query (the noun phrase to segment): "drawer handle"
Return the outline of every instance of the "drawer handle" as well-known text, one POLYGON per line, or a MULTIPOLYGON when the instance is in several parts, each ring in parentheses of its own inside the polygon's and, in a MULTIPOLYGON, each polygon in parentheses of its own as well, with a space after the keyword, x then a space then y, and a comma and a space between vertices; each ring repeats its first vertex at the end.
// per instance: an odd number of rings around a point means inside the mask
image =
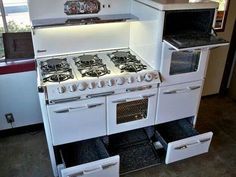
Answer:
POLYGON ((93 169, 85 170, 83 171, 83 175, 87 175, 90 174, 103 170, 102 166, 99 166, 93 169))
POLYGON ((113 166, 117 165, 117 161, 116 163, 104 164, 106 165, 99 166, 93 169, 90 169, 79 172, 78 173, 67 176, 68 177, 74 177, 86 175, 94 173, 100 171, 105 170, 113 166))
POLYGON ((177 90, 172 90, 164 92, 162 93, 165 94, 172 94, 183 93, 187 91, 186 89, 175 89, 177 90))
POLYGON ((125 103, 131 101, 133 101, 141 99, 148 99, 156 95, 157 94, 152 94, 150 95, 144 95, 137 97, 133 98, 129 98, 113 101, 111 102, 114 103, 118 103, 116 104, 125 103))
POLYGON ((210 141, 211 139, 212 138, 208 138, 206 139, 198 140, 198 141, 191 143, 179 146, 174 148, 176 150, 181 150, 186 149, 192 146, 196 146, 196 145, 205 143, 210 141))
POLYGON ((201 86, 191 86, 193 87, 188 87, 189 90, 196 90, 201 88, 201 86))
POLYGON ((117 161, 116 163, 112 163, 108 164, 102 166, 103 169, 107 169, 113 166, 117 165, 117 161))
POLYGON ((99 103, 97 104, 88 105, 84 106, 76 107, 71 107, 55 111, 53 112, 56 113, 60 113, 58 114, 62 113, 66 113, 74 111, 80 111, 85 109, 89 109, 97 107, 102 105, 105 103, 99 103))

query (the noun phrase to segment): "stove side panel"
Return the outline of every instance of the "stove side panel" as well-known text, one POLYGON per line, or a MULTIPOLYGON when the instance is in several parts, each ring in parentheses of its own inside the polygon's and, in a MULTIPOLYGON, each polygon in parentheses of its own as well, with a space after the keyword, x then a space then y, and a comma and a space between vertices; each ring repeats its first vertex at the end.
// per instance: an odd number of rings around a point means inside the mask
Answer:
POLYGON ((131 8, 131 10, 132 14, 133 14, 139 18, 139 21, 133 22, 131 22, 130 29, 130 49, 134 51, 136 53, 151 66, 159 71, 160 67, 162 45, 162 41, 164 22, 164 16, 165 12, 146 5, 136 1, 133 1, 131 8))

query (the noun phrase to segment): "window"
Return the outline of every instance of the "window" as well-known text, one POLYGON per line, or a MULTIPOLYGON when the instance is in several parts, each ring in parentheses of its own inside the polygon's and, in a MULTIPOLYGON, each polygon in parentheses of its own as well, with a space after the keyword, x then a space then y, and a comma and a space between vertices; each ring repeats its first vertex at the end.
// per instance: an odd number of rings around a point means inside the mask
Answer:
POLYGON ((27 2, 27 0, 0 0, 0 46, 0 59, 4 57, 4 49, 2 37, 2 33, 7 32, 29 32, 30 30, 30 23, 29 12, 27 2))
POLYGON ((2 0, 5 12, 5 17, 7 22, 8 32, 25 32, 30 31, 30 24, 29 13, 27 4, 27 0, 2 0))
POLYGON ((219 3, 219 7, 216 20, 215 29, 220 31, 224 31, 225 24, 226 20, 227 13, 229 5, 229 0, 212 0, 219 3))

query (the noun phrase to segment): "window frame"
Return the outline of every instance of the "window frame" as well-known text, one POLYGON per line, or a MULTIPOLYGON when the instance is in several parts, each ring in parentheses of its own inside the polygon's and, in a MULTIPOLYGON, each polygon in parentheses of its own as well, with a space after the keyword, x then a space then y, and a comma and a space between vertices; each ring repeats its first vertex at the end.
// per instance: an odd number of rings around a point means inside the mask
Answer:
POLYGON ((220 32, 224 32, 227 19, 229 9, 230 1, 231 0, 224 0, 226 4, 225 7, 224 11, 219 11, 218 10, 216 19, 217 21, 217 17, 222 16, 222 17, 219 21, 219 22, 221 25, 220 27, 216 27, 216 23, 214 29, 216 30, 214 31, 220 32), (223 17, 222 15, 223 12, 223 17))

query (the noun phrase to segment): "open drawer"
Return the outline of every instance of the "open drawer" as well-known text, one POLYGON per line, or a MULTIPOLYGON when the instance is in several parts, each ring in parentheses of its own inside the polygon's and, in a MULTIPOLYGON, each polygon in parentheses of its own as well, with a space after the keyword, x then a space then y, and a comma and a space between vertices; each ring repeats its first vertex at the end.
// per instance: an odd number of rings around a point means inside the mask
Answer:
POLYGON ((87 177, 119 177, 119 163, 120 159, 118 155, 111 158, 103 143, 98 137, 97 139, 93 139, 65 145, 58 147, 58 158, 61 163, 57 164, 59 177, 76 177, 80 176, 87 177))
POLYGON ((211 132, 200 134, 194 129, 189 119, 181 119, 183 120, 179 120, 159 125, 156 126, 156 130, 155 135, 158 140, 163 146, 163 147, 166 151, 166 156, 165 163, 167 164, 184 159, 204 153, 208 152, 210 144, 212 139, 213 133, 211 132))

